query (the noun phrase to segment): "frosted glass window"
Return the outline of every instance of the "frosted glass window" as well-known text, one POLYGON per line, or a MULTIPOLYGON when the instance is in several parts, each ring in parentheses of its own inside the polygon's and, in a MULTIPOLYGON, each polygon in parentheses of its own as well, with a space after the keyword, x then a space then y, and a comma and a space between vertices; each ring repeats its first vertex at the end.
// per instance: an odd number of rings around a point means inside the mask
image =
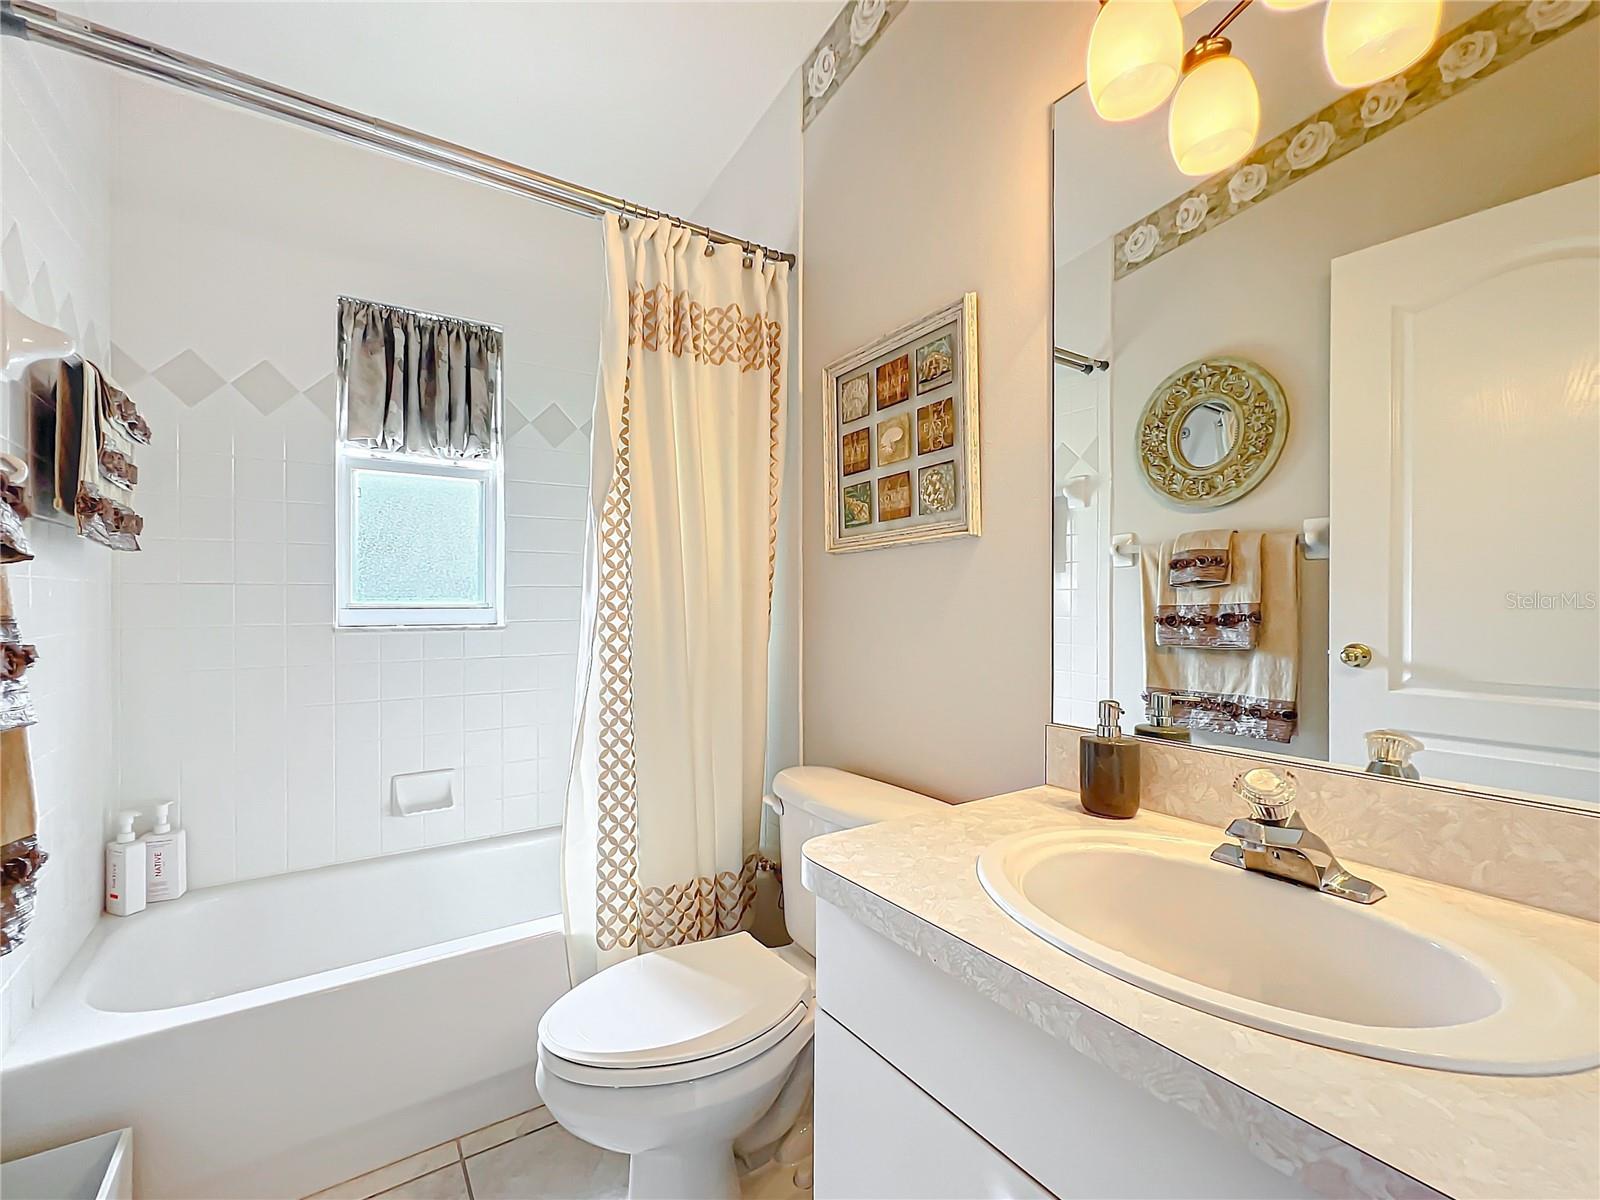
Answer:
POLYGON ((355 605, 404 606, 482 606, 486 601, 484 480, 472 478, 355 469, 352 480, 350 601, 355 605))
POLYGON ((495 626, 501 621, 501 471, 497 460, 454 461, 374 452, 344 445, 339 452, 337 589, 339 598, 337 624, 341 627, 425 626, 495 626))

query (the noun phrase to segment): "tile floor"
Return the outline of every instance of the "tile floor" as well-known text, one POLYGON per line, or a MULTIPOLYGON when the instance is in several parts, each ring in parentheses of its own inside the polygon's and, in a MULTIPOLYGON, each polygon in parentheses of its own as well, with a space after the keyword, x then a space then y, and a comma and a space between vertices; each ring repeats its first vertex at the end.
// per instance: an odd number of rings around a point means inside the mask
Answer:
POLYGON ((521 1200, 609 1200, 627 1195, 627 1157, 598 1149, 570 1135, 541 1107, 466 1135, 320 1192, 308 1200, 521 1200))
MULTIPOLYGON (((468 1134, 322 1191, 306 1200, 620 1200, 627 1195, 628 1158, 589 1145, 562 1129, 543 1106, 468 1134)), ((746 1200, 811 1200, 810 1188, 796 1188, 792 1172, 772 1163, 742 1179, 746 1200)))

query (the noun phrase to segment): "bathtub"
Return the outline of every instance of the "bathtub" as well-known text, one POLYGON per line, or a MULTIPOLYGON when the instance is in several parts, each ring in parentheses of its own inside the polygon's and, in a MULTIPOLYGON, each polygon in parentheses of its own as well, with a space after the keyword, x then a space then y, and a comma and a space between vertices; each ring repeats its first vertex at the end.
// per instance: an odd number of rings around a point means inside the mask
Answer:
POLYGON ((559 909, 559 832, 547 830, 205 889, 126 918, 105 916, 9 1051, 0 1074, 0 1151, 8 1159, 127 1125, 134 1129, 135 1194, 155 1200, 298 1197, 534 1106, 537 1021, 569 984, 559 909))

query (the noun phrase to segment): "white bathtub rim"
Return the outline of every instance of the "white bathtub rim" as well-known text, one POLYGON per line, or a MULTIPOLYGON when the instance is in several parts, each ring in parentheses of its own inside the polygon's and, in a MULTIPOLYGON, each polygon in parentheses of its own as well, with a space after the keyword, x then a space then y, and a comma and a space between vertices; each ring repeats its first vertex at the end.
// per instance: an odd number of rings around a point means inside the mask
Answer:
POLYGON ((93 969, 105 942, 131 921, 162 920, 163 910, 175 913, 192 904, 205 903, 219 892, 280 887, 295 876, 358 870, 394 858, 470 852, 476 841, 537 841, 550 837, 551 830, 539 830, 491 839, 482 839, 315 868, 310 871, 250 879, 192 891, 189 895, 132 917, 102 916, 53 987, 4 1054, 0 1075, 63 1056, 87 1052, 163 1032, 175 1026, 208 1021, 250 1009, 344 986, 356 981, 413 968, 432 961, 477 952, 534 937, 566 934, 560 912, 516 923, 182 1005, 140 1010, 105 1010, 90 1003, 89 996, 97 981, 93 969))
POLYGON ((156 1035, 180 1025, 196 1024, 226 1017, 235 1013, 333 989, 441 960, 542 936, 564 937, 564 919, 558 914, 432 945, 176 1007, 122 1012, 97 1009, 88 1003, 89 971, 96 950, 106 937, 105 922, 120 919, 107 916, 85 942, 73 964, 5 1053, 0 1076, 47 1060, 104 1049, 108 1046, 156 1035))

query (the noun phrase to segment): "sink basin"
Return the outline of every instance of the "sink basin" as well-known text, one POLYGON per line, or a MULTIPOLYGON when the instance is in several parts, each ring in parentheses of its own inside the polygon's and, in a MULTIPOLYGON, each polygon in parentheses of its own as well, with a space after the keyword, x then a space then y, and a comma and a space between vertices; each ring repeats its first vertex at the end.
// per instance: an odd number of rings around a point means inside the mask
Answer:
POLYGON ((1211 843, 1140 831, 1055 830, 1011 836, 983 850, 978 861, 979 880, 994 902, 1024 927, 1075 957, 1141 988, 1245 1025, 1378 1059, 1424 1067, 1493 1075, 1551 1075, 1600 1066, 1600 992, 1595 981, 1530 940, 1449 904, 1436 886, 1387 877, 1388 898, 1368 907, 1210 861, 1211 843))

